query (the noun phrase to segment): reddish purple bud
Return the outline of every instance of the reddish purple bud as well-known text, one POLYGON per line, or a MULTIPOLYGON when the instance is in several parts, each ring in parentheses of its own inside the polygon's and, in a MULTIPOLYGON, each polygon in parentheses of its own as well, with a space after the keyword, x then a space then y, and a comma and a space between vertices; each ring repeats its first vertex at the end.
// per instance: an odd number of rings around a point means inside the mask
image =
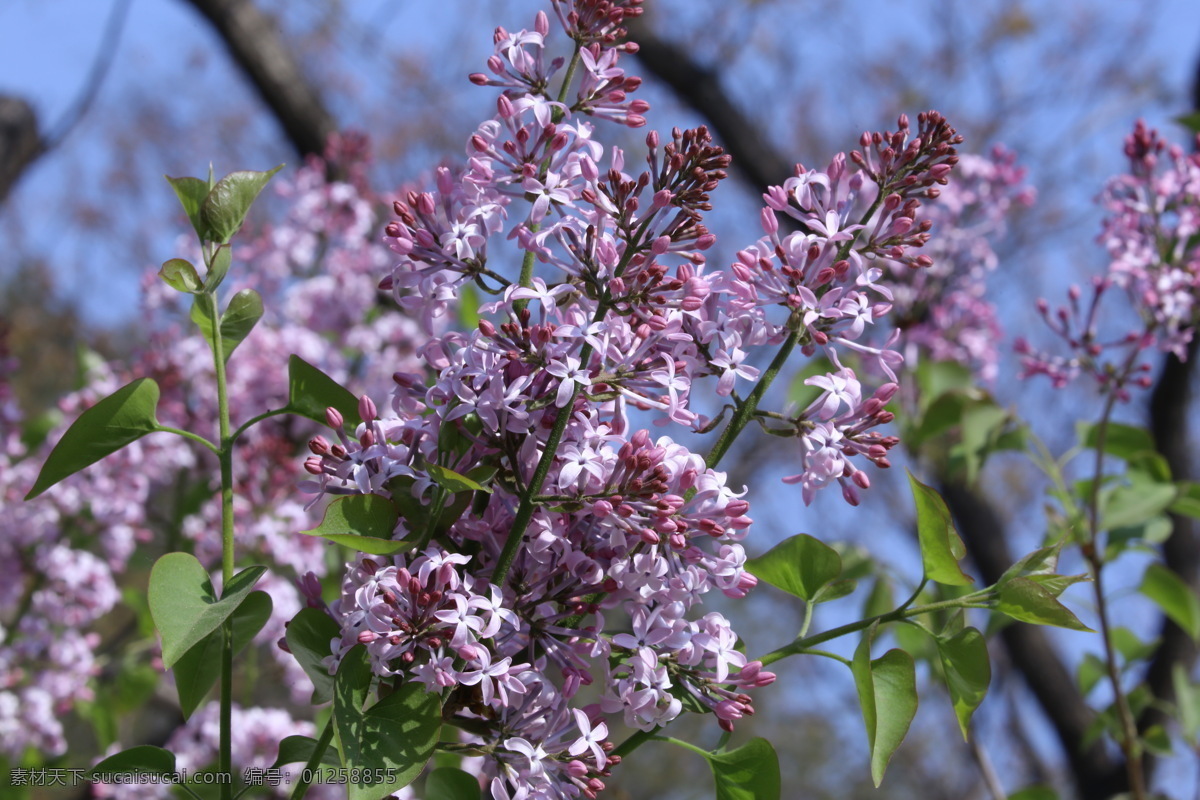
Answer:
POLYGON ((328 441, 322 436, 318 435, 309 441, 308 446, 311 452, 318 456, 327 455, 330 451, 330 446, 328 441))
POLYGON ((304 469, 311 474, 315 475, 319 475, 323 472, 321 459, 316 456, 312 456, 304 461, 304 469))
POLYGON ((358 412, 363 421, 368 424, 376 419, 377 415, 377 409, 375 404, 368 396, 364 395, 359 399, 358 406, 358 412))
POLYGON ((328 407, 326 410, 326 420, 329 427, 336 429, 341 429, 344 424, 344 419, 341 413, 334 407, 328 407))

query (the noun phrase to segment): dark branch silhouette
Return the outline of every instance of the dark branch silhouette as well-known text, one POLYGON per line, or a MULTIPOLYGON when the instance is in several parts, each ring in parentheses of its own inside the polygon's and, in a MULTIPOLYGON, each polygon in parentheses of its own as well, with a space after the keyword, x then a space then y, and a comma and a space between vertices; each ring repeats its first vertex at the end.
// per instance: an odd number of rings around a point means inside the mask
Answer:
POLYGON ((38 128, 37 117, 31 105, 23 99, 9 96, 0 96, 0 206, 4 203, 11 190, 24 172, 45 150, 38 128))
POLYGON ((280 33, 280 25, 273 17, 259 9, 252 0, 189 0, 192 6, 209 21, 226 46, 231 56, 248 78, 280 124, 288 140, 300 155, 322 155, 328 136, 338 130, 337 122, 324 103, 316 86, 303 72, 280 33))

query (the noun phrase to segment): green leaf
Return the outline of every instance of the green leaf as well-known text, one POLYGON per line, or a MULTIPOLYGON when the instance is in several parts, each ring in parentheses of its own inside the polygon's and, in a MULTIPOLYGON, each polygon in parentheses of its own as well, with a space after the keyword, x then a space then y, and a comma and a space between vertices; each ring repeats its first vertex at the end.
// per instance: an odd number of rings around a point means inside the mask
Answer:
POLYGON ((1200 112, 1194 112, 1180 116, 1174 118, 1174 121, 1184 127, 1192 133, 1200 133, 1200 112))
POLYGON ((974 628, 968 626, 950 638, 937 638, 937 647, 949 691, 964 740, 968 738, 969 722, 973 713, 985 697, 990 681, 991 674, 986 641, 982 634, 974 628))
POLYGON ((755 738, 735 750, 705 754, 714 775, 717 800, 778 800, 781 796, 781 778, 777 755, 771 744, 764 738, 755 738))
POLYGON ((1051 625, 1079 631, 1093 632, 1047 590, 1029 578, 1016 577, 998 586, 999 596, 996 602, 995 609, 1014 619, 1035 624, 1051 625))
POLYGON ((1196 685, 1191 682, 1186 665, 1175 663, 1172 672, 1172 679, 1175 697, 1175 703, 1182 736, 1193 746, 1200 738, 1200 692, 1196 692, 1196 685))
POLYGON ((468 477, 436 464, 427 464, 426 469, 430 477, 438 484, 452 493, 471 491, 480 491, 491 493, 491 489, 468 477))
POLYGON ((969 367, 953 361, 937 361, 923 360, 917 367, 916 374, 922 404, 926 409, 937 399, 950 392, 961 392, 970 393, 974 388, 974 376, 969 367))
POLYGON ((1059 796, 1053 788, 1043 785, 1033 785, 1022 789, 1008 796, 1008 800, 1060 800, 1059 796))
POLYGON ((472 284, 467 283, 459 287, 458 317, 461 329, 467 331, 477 328, 480 320, 479 309, 480 304, 478 291, 472 284))
POLYGON ((962 418, 962 440, 961 449, 965 459, 967 482, 973 484, 977 478, 984 461, 1010 420, 1010 412, 988 401, 974 404, 965 409, 962 418))
POLYGON ((818 602, 817 598, 820 592, 840 576, 842 569, 841 558, 836 551, 808 534, 799 534, 788 539, 773 548, 762 556, 747 561, 746 568, 756 577, 779 589, 809 602, 818 602))
POLYGON ((1171 738, 1162 725, 1156 724, 1149 727, 1141 736, 1142 742, 1148 751, 1161 758, 1170 757, 1173 753, 1171 738))
POLYGON ((209 191, 200 208, 200 216, 211 235, 212 240, 225 243, 239 230, 249 209, 262 189, 273 175, 281 169, 281 165, 267 172, 253 171, 238 171, 225 176, 209 191))
POLYGON ((1053 545, 1037 549, 1021 558, 1003 573, 997 584, 1001 584, 1015 577, 1028 577, 1034 575, 1053 574, 1057 567, 1058 557, 1064 543, 1060 542, 1053 545))
POLYGON ((165 176, 175 192, 198 237, 202 240, 211 240, 212 237, 201 215, 200 210, 209 192, 208 183, 198 178, 190 177, 173 178, 165 176))
POLYGON ((296 355, 291 355, 288 363, 289 385, 289 401, 286 410, 326 425, 326 409, 331 406, 339 411, 348 425, 353 429, 362 421, 358 413, 358 400, 354 395, 323 372, 296 355))
POLYGON ((335 679, 334 728, 344 766, 350 770, 361 769, 378 776, 377 770, 385 770, 390 780, 372 784, 349 784, 349 800, 376 800, 407 785, 416 778, 432 756, 439 739, 442 723, 439 697, 415 682, 406 683, 364 711, 363 707, 371 681, 371 672, 365 647, 359 645, 350 650, 344 657, 335 679))
POLYGON ((894 610, 896 606, 894 599, 893 585, 891 579, 885 575, 880 575, 874 582, 870 591, 864 602, 861 617, 865 619, 884 614, 894 610))
POLYGON ((943 499, 934 489, 920 482, 909 471, 908 475, 916 507, 918 535, 925 573, 929 579, 945 585, 958 586, 970 584, 973 580, 960 569, 958 561, 965 556, 965 547, 953 524, 950 513, 943 499))
MULTIPOLYGON (((1114 422, 1108 422, 1105 429, 1104 452, 1126 461, 1136 458, 1146 451, 1154 452, 1156 448, 1152 437, 1148 431, 1143 428, 1114 422)), ((1080 446, 1095 450, 1098 445, 1100 425, 1088 422, 1078 422, 1075 428, 1080 446)))
POLYGON ((164 262, 159 272, 161 279, 169 286, 177 291, 194 294, 202 290, 203 284, 196 269, 189 261, 179 258, 175 258, 164 262))
POLYGON ((1144 642, 1129 628, 1119 626, 1111 629, 1111 637, 1114 648, 1122 656, 1125 666, 1129 667, 1132 663, 1149 657, 1158 648, 1159 640, 1155 638, 1148 642, 1144 642))
POLYGON ((252 289, 243 289, 232 297, 221 319, 220 329, 222 338, 224 359, 227 362, 235 349, 248 335, 262 316, 264 309, 262 299, 258 292, 252 289))
POLYGON ((1080 662, 1076 670, 1076 680, 1084 696, 1088 695, 1107 675, 1107 666, 1103 660, 1093 653, 1087 653, 1080 662))
POLYGON ((229 271, 232 259, 232 249, 230 245, 225 244, 217 247, 212 251, 211 256, 207 261, 208 271, 205 278, 204 290, 211 293, 216 291, 229 271))
POLYGON ((164 666, 171 668, 183 655, 220 626, 241 604, 267 568, 260 566, 248 567, 231 579, 218 600, 206 570, 195 557, 186 553, 176 552, 165 555, 158 560, 151 571, 148 592, 150 610, 163 641, 162 654, 164 666))
POLYGON ((1143 524, 1166 510, 1176 500, 1177 490, 1173 484, 1153 483, 1144 483, 1139 485, 1116 487, 1104 500, 1101 518, 1101 529, 1109 530, 1135 526, 1143 524))
POLYGON ((915 667, 912 657, 903 651, 892 649, 876 660, 870 660, 870 643, 877 628, 875 624, 863 637, 856 651, 851 667, 866 728, 871 756, 871 773, 876 788, 880 785, 888 762, 904 738, 916 712, 918 703, 915 679, 915 667))
POLYGON ((143 377, 122 387, 83 412, 68 429, 50 453, 33 486, 25 497, 28 501, 62 480, 159 428, 155 415, 160 392, 156 381, 143 377))
POLYGON ((333 699, 334 679, 322 661, 331 655, 331 641, 341 635, 340 627, 329 615, 316 608, 304 608, 287 624, 285 636, 288 649, 314 684, 312 705, 321 705, 333 699))
POLYGON ((102 760, 89 771, 89 778, 94 780, 97 774, 133 774, 167 776, 175 773, 176 759, 174 753, 159 747, 144 745, 130 748, 102 760))
POLYGON ((424 800, 480 800, 481 792, 479 781, 475 776, 460 769, 449 767, 440 767, 429 772, 425 782, 424 800))
MULTIPOLYGON (((176 686, 183 715, 186 720, 200 704, 219 678, 220 674, 223 640, 222 631, 219 627, 179 658, 174 668, 176 686)), ((273 609, 270 595, 262 591, 251 591, 232 615, 234 656, 244 650, 267 622, 273 609)))
POLYGON ((1195 640, 1200 639, 1200 600, 1195 593, 1177 574, 1160 564, 1153 563, 1147 567, 1139 592, 1155 602, 1167 616, 1195 640))
MULTIPOLYGON (((295 735, 291 735, 284 738, 280 744, 276 761, 271 765, 270 769, 277 769, 285 765, 295 763, 307 763, 316 749, 318 742, 310 737, 295 735)), ((335 750, 330 747, 326 747, 319 764, 337 769, 342 765, 335 750)))
POLYGON ((1169 508, 1170 512, 1194 518, 1200 518, 1200 483, 1188 481, 1182 481, 1177 484, 1179 493, 1176 499, 1169 508))
POLYGON ((1045 589, 1054 597, 1060 596, 1068 587, 1077 583, 1091 581, 1090 575, 1080 574, 1067 576, 1054 574, 1039 574, 1028 576, 1028 579, 1045 589))
POLYGON ((199 330, 202 336, 209 344, 210 348, 215 348, 214 332, 216 328, 212 314, 211 307, 215 301, 211 295, 197 295, 194 299, 189 313, 189 317, 199 330))
POLYGON ((395 506, 389 499, 376 495, 345 495, 330 503, 320 524, 315 529, 300 531, 303 535, 318 536, 361 551, 378 555, 392 554, 411 546, 410 542, 392 539, 400 514, 395 506))

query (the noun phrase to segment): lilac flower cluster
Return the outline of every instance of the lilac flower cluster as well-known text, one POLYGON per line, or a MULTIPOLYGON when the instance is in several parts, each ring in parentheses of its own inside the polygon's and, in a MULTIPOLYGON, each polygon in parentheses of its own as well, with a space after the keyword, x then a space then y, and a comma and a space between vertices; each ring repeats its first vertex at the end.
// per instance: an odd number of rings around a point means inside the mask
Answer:
POLYGON ((1086 373, 1105 391, 1126 402, 1131 398, 1130 387, 1149 388, 1151 365, 1141 359, 1152 349, 1185 358, 1195 330, 1197 293, 1200 288, 1200 247, 1196 235, 1200 228, 1200 156, 1169 144, 1140 121, 1125 142, 1124 153, 1130 160, 1130 171, 1110 180, 1098 200, 1107 213, 1099 240, 1110 256, 1106 274, 1093 278, 1088 291, 1072 285, 1066 305, 1052 310, 1047 300, 1039 300, 1038 309, 1046 324, 1066 345, 1066 354, 1043 352, 1021 338, 1016 349, 1022 355, 1023 377, 1046 375, 1057 389, 1086 373), (1102 300, 1120 294, 1137 315, 1125 331, 1109 333, 1100 330, 1101 318, 1111 318, 1112 311, 1101 311, 1102 300))
POLYGON ((1003 336, 994 304, 986 299, 986 280, 999 264, 991 243, 1006 234, 1007 219, 1016 209, 1032 205, 1037 194, 1025 181, 1025 169, 1017 166, 1015 153, 998 146, 987 156, 963 154, 952 178, 933 202, 924 207, 921 219, 930 220, 940 233, 925 249, 934 262, 927 270, 907 270, 895 265, 890 276, 897 326, 902 330, 901 349, 910 365, 920 357, 966 365, 985 383, 995 382, 999 361, 998 343, 1003 336))
POLYGON ((920 114, 915 132, 903 116, 896 131, 863 135, 863 151, 837 156, 824 172, 797 167, 796 174, 764 195, 763 238, 742 250, 729 270, 707 270, 706 252, 716 240, 702 221, 730 161, 704 128, 647 135, 641 172, 620 148, 603 149, 588 115, 640 127, 646 107, 629 96, 639 83, 621 70, 621 24, 639 2, 554 2, 554 9, 577 51, 565 75, 582 72, 581 89, 549 89, 565 60, 547 56, 550 17, 539 12, 531 30, 495 32, 495 53, 472 83, 502 88, 495 115, 469 137, 466 166, 439 168, 431 191, 410 191, 395 207, 384 238, 400 260, 381 285, 426 325, 430 340, 418 351, 433 380, 398 369, 388 413, 365 395, 359 403, 363 423, 350 436, 333 408, 327 418, 336 440, 313 438, 304 488, 320 497, 372 493, 389 498, 403 511, 393 536, 412 545, 393 559, 363 557, 348 565, 339 599, 327 608, 342 630, 328 663, 332 671, 351 648, 364 644, 376 675, 416 681, 444 695, 443 718, 463 728, 497 800, 596 796, 616 758, 607 739, 610 714, 643 731, 668 723, 685 709, 712 712, 726 731, 754 708, 749 692, 775 679, 741 652, 728 619, 700 608, 711 590, 739 599, 756 583, 744 567, 749 504, 707 460, 665 435, 655 437, 631 422, 633 412, 650 411, 658 424, 709 430, 721 424, 693 410, 693 395, 706 377, 745 421, 754 414, 763 348, 826 354, 837 370, 811 379, 822 394, 797 415, 763 414, 801 440, 802 497, 836 482, 851 503, 870 482, 859 461, 884 466, 896 439, 874 430, 892 419, 885 406, 894 392, 899 353, 865 341, 892 305, 884 278, 895 263, 922 269, 929 224, 916 221, 922 198, 935 195, 956 162, 959 138, 936 111, 920 114), (469 283, 494 296, 474 331, 437 333, 448 304, 469 283), (845 362, 871 364, 891 380, 871 392, 845 362), (523 261, 519 280, 506 277, 503 241, 515 242, 523 261), (447 491, 447 470, 483 483, 479 491, 447 491), (579 700, 586 684, 599 701, 579 700))

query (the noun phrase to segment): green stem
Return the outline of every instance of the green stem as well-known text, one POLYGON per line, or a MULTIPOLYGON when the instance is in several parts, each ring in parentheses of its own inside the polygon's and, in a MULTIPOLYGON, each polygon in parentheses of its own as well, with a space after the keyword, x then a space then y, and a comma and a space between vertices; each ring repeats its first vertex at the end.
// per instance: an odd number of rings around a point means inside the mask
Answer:
POLYGON ((333 719, 332 714, 324 727, 311 756, 305 766, 299 780, 294 787, 291 796, 291 800, 301 800, 307 792, 310 784, 310 779, 319 766, 333 736, 333 719))
POLYGON ((706 459, 706 466, 714 469, 752 418, 758 404, 786 362, 801 335, 799 330, 792 329, 772 361, 744 402, 739 406, 728 424, 720 435, 706 459))
POLYGON ((884 624, 942 610, 962 608, 987 608, 986 604, 982 602, 983 592, 965 596, 918 606, 901 607, 889 612, 864 619, 806 637, 801 637, 757 659, 765 666, 789 656, 802 653, 833 639, 869 628, 876 623, 884 624))
POLYGON ((219 455, 220 451, 219 447, 204 437, 190 432, 172 427, 159 424, 155 429, 158 431, 171 433, 196 442, 207 448, 214 453, 219 455))
MULTIPOLYGON (((581 43, 576 42, 572 58, 569 63, 557 98, 557 102, 565 104, 566 98, 569 92, 576 70, 581 59, 581 51, 582 47, 581 43)), ((561 118, 561 112, 556 111, 560 120, 561 118)))
POLYGON ((236 442, 246 431, 254 425, 269 418, 292 413, 287 409, 279 409, 275 410, 269 410, 248 420, 239 427, 232 435, 232 441, 236 442))
MULTIPOLYGON (((1142 750, 1133 713, 1122 685, 1102 580, 1103 551, 1098 544, 1101 523, 1099 501, 1108 428, 1116 400, 1116 388, 1109 391, 1096 431, 1094 477, 1088 502, 1088 539, 1083 548, 1083 553, 1089 565, 1104 648, 1107 677, 1113 692, 1121 731, 1119 744, 1126 760, 1126 770, 1134 800, 1147 800, 1142 761, 1142 750)), ((1126 362, 1123 374, 1127 374, 1134 362, 1135 351, 1126 362)))
MULTIPOLYGON (((491 583, 502 586, 518 552, 525 531, 537 505, 536 498, 551 468, 555 453, 571 416, 571 412, 580 384, 575 383, 569 399, 563 407, 559 408, 554 425, 531 480, 523 493, 508 536, 491 579, 491 583)), ((592 346, 586 342, 580 351, 580 363, 586 366, 592 353, 592 346)), ((598 314, 605 309, 603 302, 598 314)))
MULTIPOLYGON (((234 576, 234 526, 232 458, 233 452, 223 341, 220 330, 219 304, 215 292, 204 295, 213 324, 212 346, 216 376, 219 414, 219 447, 218 454, 221 476, 222 560, 222 591, 234 576)), ((220 736, 218 770, 232 777, 232 661, 233 657, 232 624, 231 618, 222 625, 222 638, 220 736)), ((221 786, 221 800, 233 800, 233 784, 231 780, 221 786)))

